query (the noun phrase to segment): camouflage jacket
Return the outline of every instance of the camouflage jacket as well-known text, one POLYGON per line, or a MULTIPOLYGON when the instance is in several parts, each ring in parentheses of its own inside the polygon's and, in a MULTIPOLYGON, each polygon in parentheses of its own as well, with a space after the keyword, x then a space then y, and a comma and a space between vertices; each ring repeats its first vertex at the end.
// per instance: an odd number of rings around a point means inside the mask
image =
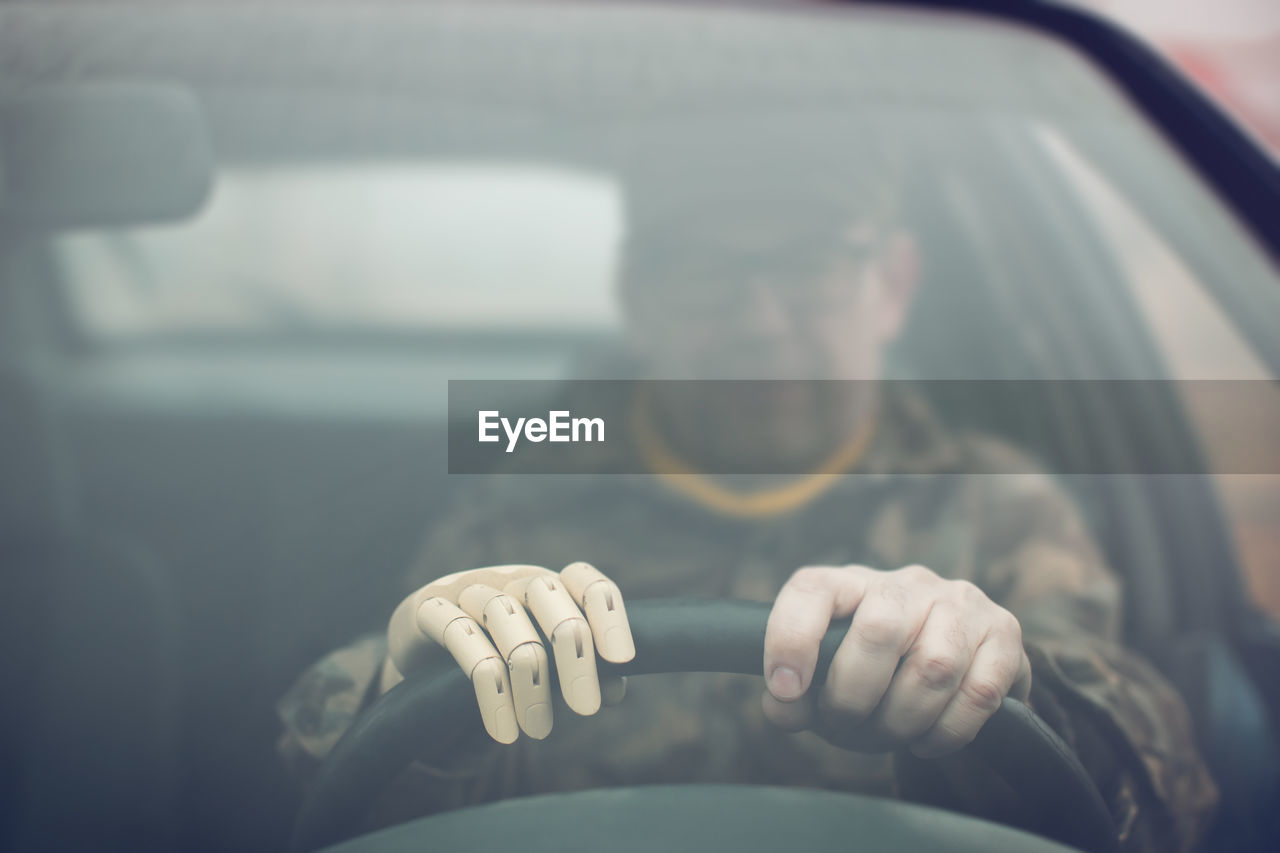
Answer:
MULTIPOLYGON (((1173 850, 1191 845, 1216 805, 1217 793, 1191 739, 1188 715, 1179 697, 1152 667, 1119 644, 1120 588, 1102 561, 1077 509, 1055 482, 1010 447, 986 438, 949 435, 919 400, 891 398, 883 407, 875 437, 855 468, 798 510, 766 518, 740 519, 716 514, 649 476, 574 477, 498 476, 475 482, 429 535, 421 559, 410 573, 404 592, 462 568, 529 562, 556 569, 582 559, 613 577, 627 598, 706 597, 771 601, 792 571, 803 565, 856 563, 888 569, 918 562, 945 577, 969 579, 1019 618, 1033 669, 1033 705, 1077 751, 1107 798, 1126 849, 1173 850)), ((624 701, 585 719, 560 706, 551 736, 540 742, 526 737, 445 768, 413 764, 383 798, 371 822, 388 823, 432 811, 524 794, 654 782, 740 782, 811 786, 890 795, 901 794, 892 756, 848 753, 811 734, 784 734, 766 724, 761 707, 762 678, 689 674, 633 678, 624 701)), ((285 727, 280 750, 306 766, 326 755, 362 707, 376 697, 386 640, 379 630, 328 656, 305 673, 277 706, 285 727)))

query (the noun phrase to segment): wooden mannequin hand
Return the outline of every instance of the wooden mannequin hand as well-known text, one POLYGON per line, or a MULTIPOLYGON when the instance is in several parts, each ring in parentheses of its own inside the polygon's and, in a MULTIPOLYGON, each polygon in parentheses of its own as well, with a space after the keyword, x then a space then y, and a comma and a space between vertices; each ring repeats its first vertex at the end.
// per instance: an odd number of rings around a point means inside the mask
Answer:
POLYGON ((620 591, 614 583, 589 564, 577 562, 557 573, 539 566, 509 565, 468 570, 443 577, 407 596, 396 609, 388 626, 389 676, 394 682, 423 665, 437 646, 445 647, 472 680, 486 730, 499 743, 513 743, 521 730, 538 740, 547 737, 552 727, 551 681, 547 652, 528 615, 532 615, 551 644, 564 701, 577 714, 590 715, 598 711, 603 700, 610 703, 620 700, 625 687, 620 680, 602 685, 597 672, 595 653, 608 662, 621 663, 634 658, 634 644, 620 591))

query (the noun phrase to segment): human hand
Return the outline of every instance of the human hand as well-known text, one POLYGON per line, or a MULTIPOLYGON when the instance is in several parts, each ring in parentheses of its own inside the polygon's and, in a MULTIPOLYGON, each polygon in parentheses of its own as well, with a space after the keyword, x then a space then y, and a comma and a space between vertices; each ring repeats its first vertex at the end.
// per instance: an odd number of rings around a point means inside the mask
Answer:
POLYGON ((1030 691, 1031 673, 1017 619, 968 581, 946 580, 920 565, 884 572, 852 564, 844 567, 813 566, 794 572, 776 598, 766 629, 764 664, 767 688, 762 700, 767 718, 787 730, 814 729, 835 744, 862 751, 883 751, 906 745, 919 757, 937 757, 967 745, 1008 694, 1025 701, 1030 691), (810 689, 822 639, 832 620, 853 614, 852 622, 832 661, 825 683, 816 697, 810 689))

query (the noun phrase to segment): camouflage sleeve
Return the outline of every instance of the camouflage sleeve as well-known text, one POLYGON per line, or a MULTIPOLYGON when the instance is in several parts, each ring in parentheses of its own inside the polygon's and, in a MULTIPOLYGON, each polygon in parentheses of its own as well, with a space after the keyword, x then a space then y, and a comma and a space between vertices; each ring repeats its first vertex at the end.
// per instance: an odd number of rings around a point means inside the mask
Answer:
MULTIPOLYGON (((387 644, 383 626, 326 655, 305 671, 277 704, 276 711, 284 730, 277 743, 277 753, 304 778, 325 758, 361 711, 379 695, 382 670, 386 662, 387 644)), ((478 509, 485 505, 482 495, 473 491, 460 496, 446 515, 430 529, 419 556, 408 575, 404 590, 406 594, 431 580, 462 569, 486 565, 485 538, 476 534, 482 521, 478 509)), ((388 618, 396 602, 388 602, 388 618)))
POLYGON ((1118 643, 1122 591, 1106 566, 1075 504, 1048 475, 1031 473, 974 478, 970 509, 982 518, 975 565, 981 567, 978 581, 991 597, 1019 617, 1033 672, 1032 705, 1071 743, 1109 801, 1125 850, 1176 850, 1189 848, 1203 831, 1217 804, 1217 790, 1193 742, 1188 712, 1180 696, 1153 667, 1118 643))
POLYGON ((367 702, 373 696, 386 652, 386 634, 379 632, 364 635, 352 643, 328 654, 305 671, 275 706, 284 728, 276 749, 285 760, 303 775, 330 752, 367 702))

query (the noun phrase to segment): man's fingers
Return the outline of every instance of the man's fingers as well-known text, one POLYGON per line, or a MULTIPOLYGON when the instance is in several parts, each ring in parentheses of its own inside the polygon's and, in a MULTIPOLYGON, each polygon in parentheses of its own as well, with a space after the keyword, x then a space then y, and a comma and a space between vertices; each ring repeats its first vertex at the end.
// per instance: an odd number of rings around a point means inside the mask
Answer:
POLYGON ((764 654, 764 673, 770 694, 783 702, 794 701, 804 694, 812 681, 821 641, 833 618, 844 616, 853 611, 865 590, 867 576, 857 567, 807 567, 796 571, 782 588, 776 598, 767 623, 764 654))
POLYGON ((912 743, 911 751, 921 758, 936 757, 950 753, 968 744, 997 709, 1014 684, 1021 681, 1029 685, 1030 667, 1020 643, 1012 643, 1003 636, 990 637, 978 647, 971 665, 954 695, 933 725, 926 733, 912 743))
POLYGON ((884 573, 868 584, 866 591, 854 614, 850 627, 835 654, 819 700, 822 707, 840 716, 864 718, 871 714, 883 698, 893 679, 901 658, 914 642, 928 616, 932 602, 918 591, 908 579, 896 573, 884 573))
POLYGON ((623 663, 631 660, 635 654, 634 642, 620 590, 607 576, 585 562, 577 562, 566 567, 559 573, 566 588, 585 615, 595 641, 595 645, 601 657, 612 663, 623 663))
POLYGON ((762 695, 762 704, 765 717, 772 723, 785 731, 794 732, 803 731, 811 726, 813 715, 813 702, 811 696, 803 696, 795 701, 782 701, 766 690, 762 695))
POLYGON ((1022 650, 1017 678, 1007 694, 1022 703, 1027 703, 1030 696, 1032 681, 1032 674, 1030 662, 1024 650, 1022 650))
POLYGON ((948 602, 938 602, 933 606, 915 642, 907 653, 875 712, 876 727, 895 740, 909 741, 922 735, 935 723, 958 689, 973 660, 980 638, 967 626, 963 611, 948 602))
POLYGON ((453 604, 439 598, 431 598, 421 604, 416 614, 419 627, 427 635, 446 648, 472 681, 484 725, 490 736, 499 743, 512 743, 517 739, 519 730, 506 664, 475 620, 453 604))
POLYGON ((803 568, 795 573, 778 594, 766 629, 764 665, 768 691, 762 699, 765 716, 784 729, 814 728, 828 739, 858 750, 882 749, 906 742, 920 755, 943 754, 969 743, 1009 692, 1022 699, 1029 693, 1030 671, 1016 617, 991 602, 977 587, 965 581, 946 581, 925 567, 917 565, 882 573, 860 566, 803 568), (852 613, 852 621, 834 656, 821 692, 814 698, 810 689, 822 641, 832 619, 852 613))
POLYGON ((523 585, 524 601, 551 642, 563 696, 570 709, 581 715, 592 715, 601 707, 601 688, 595 658, 595 649, 589 624, 566 588, 554 575, 532 579, 523 585))
POLYGON ((458 598, 461 608, 487 630, 509 670, 514 711, 520 729, 535 739, 545 738, 551 730, 552 720, 549 667, 546 652, 521 602, 499 590, 485 585, 473 585, 463 590, 458 598))

